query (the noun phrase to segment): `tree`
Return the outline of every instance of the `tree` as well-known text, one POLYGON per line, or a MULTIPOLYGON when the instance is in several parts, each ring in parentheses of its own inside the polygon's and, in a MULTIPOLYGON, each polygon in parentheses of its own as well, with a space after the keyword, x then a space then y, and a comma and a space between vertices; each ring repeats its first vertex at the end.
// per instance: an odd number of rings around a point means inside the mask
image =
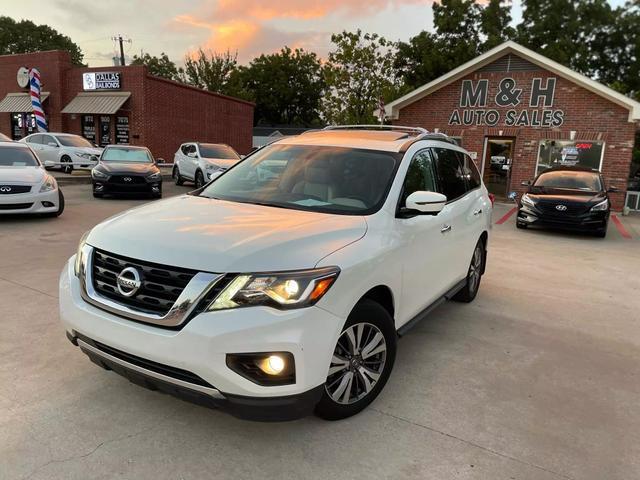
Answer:
POLYGON ((214 92, 248 99, 249 95, 243 87, 237 60, 237 53, 231 53, 228 49, 225 53, 207 52, 201 48, 193 55, 187 55, 185 58, 185 65, 183 79, 188 84, 214 92))
POLYGON ((357 124, 376 123, 372 112, 377 108, 380 96, 387 100, 396 97, 400 85, 393 69, 396 50, 395 44, 376 34, 363 33, 359 29, 355 32, 345 32, 332 35, 331 40, 336 49, 329 54, 324 70, 327 87, 323 105, 323 117, 328 123, 357 124))
POLYGON ((497 46, 506 41, 512 39, 515 35, 515 29, 510 26, 512 20, 510 8, 509 4, 503 0, 490 0, 480 14, 480 28, 484 38, 481 48, 482 51, 486 51, 497 46))
POLYGON ((166 53, 162 52, 160 57, 152 56, 148 53, 144 53, 141 57, 134 55, 131 65, 146 65, 150 74, 160 77, 172 80, 181 80, 184 71, 176 66, 174 62, 170 60, 166 53))
POLYGON ((325 85, 323 76, 321 63, 316 54, 299 49, 292 50, 288 47, 284 47, 280 52, 268 55, 261 55, 253 60, 248 67, 242 70, 242 82, 245 88, 251 92, 251 97, 256 102, 255 117, 255 123, 277 125, 299 125, 310 126, 319 123, 319 108, 325 85))
POLYGON ((69 52, 73 64, 82 66, 83 54, 79 46, 72 41, 69 37, 61 34, 52 28, 46 25, 38 25, 28 20, 24 20, 17 22, 10 17, 0 16, 0 55, 12 54, 29 53, 50 50, 63 50, 69 52))

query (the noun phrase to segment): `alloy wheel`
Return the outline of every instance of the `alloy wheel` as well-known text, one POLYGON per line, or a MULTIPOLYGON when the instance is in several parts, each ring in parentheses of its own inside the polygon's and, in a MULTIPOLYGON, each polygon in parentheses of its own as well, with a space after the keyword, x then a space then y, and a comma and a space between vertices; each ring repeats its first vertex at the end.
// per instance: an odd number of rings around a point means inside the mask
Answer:
POLYGON ((327 393, 334 402, 341 404, 353 404, 366 396, 373 390, 384 370, 387 353, 387 347, 385 337, 378 327, 370 323, 357 323, 347 328, 339 337, 332 359, 325 387, 327 393))
POLYGON ((474 252, 469 271, 469 292, 475 292, 479 285, 482 272, 482 249, 480 245, 478 245, 474 252))

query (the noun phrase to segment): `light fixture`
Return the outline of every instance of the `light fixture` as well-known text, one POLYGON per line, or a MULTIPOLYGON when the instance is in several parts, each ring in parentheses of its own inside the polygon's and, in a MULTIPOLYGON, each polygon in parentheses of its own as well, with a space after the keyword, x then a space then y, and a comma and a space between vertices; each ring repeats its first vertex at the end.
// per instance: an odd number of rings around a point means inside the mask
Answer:
POLYGON ((284 370, 285 366, 285 361, 281 356, 277 355, 270 355, 270 356, 262 360, 258 365, 261 370, 269 375, 278 375, 284 370))

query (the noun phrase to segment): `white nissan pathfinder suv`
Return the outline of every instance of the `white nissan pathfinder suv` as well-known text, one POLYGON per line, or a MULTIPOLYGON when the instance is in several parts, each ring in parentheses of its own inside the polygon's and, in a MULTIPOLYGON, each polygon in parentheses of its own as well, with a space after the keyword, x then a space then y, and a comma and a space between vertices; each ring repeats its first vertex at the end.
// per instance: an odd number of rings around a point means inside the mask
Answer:
POLYGON ((70 259, 60 278, 60 314, 70 340, 96 363, 136 383, 206 405, 223 407, 236 416, 261 420, 295 419, 313 412, 326 419, 342 419, 363 410, 381 392, 393 368, 397 338, 446 298, 470 303, 476 295, 485 266, 492 205, 478 171, 468 153, 445 136, 407 127, 334 127, 280 140, 255 152, 197 191, 123 212, 102 223, 83 236, 76 255, 70 259))

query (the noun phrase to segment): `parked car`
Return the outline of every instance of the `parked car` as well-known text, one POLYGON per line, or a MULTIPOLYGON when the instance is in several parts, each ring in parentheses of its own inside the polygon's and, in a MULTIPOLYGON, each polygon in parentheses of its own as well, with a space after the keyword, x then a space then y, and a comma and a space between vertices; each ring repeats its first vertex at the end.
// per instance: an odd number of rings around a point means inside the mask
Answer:
POLYGON ((206 405, 223 407, 236 416, 264 420, 294 419, 314 412, 325 419, 340 419, 360 412, 381 392, 393 368, 398 334, 403 334, 447 298, 470 303, 476 296, 485 267, 492 206, 480 175, 468 153, 445 136, 418 129, 394 126, 384 129, 353 127, 333 128, 282 139, 259 150, 202 189, 124 213, 102 223, 83 236, 76 255, 69 259, 60 278, 60 315, 70 340, 96 363, 139 384, 206 405), (261 179, 257 172, 265 162, 287 162, 279 176, 261 179))
POLYGON ((196 142, 189 142, 181 145, 174 155, 174 166, 172 175, 176 185, 181 185, 186 181, 193 181, 197 189, 214 179, 239 161, 241 157, 234 149, 227 145, 223 144, 202 143, 196 142))
POLYGON ((159 199, 162 195, 162 174, 148 148, 144 147, 117 145, 108 145, 103 151, 99 158, 99 163, 91 170, 94 197, 99 198, 105 195, 138 194, 146 194, 159 199))
POLYGON ((65 205, 64 196, 53 176, 47 173, 33 151, 26 145, 15 142, 0 142, 0 214, 42 214, 48 216, 58 216, 63 213, 65 205))
POLYGON ((66 173, 71 173, 74 168, 89 168, 95 165, 103 149, 96 147, 83 137, 77 135, 62 133, 34 133, 23 138, 20 141, 28 144, 36 153, 47 169, 59 167, 66 173))
POLYGON ((0 142, 13 142, 13 140, 11 138, 4 134, 0 132, 0 142))
POLYGON ((523 182, 523 186, 529 186, 528 191, 521 197, 517 216, 516 227, 523 228, 534 226, 588 232, 600 237, 606 237, 608 222, 610 214, 610 202, 607 193, 616 191, 615 186, 606 191, 602 175, 596 170, 587 169, 576 167, 556 167, 544 171, 532 182, 523 182))

